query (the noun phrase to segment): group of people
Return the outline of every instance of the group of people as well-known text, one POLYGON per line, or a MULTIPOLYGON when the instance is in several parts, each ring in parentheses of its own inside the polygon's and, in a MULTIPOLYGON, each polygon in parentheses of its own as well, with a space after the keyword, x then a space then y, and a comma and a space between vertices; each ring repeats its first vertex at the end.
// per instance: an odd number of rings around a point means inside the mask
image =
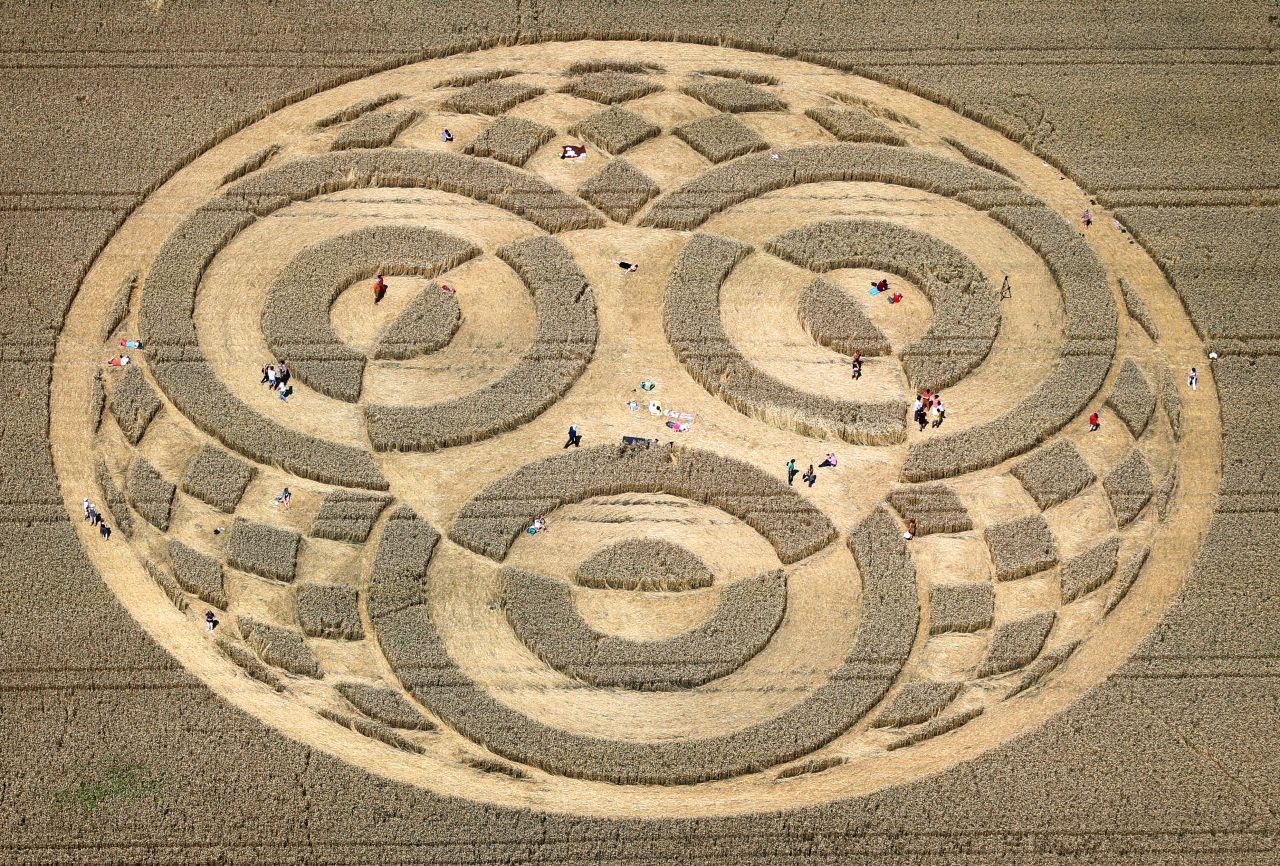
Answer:
POLYGON ((926 389, 918 394, 913 405, 913 417, 922 433, 930 425, 934 428, 940 427, 945 417, 945 410, 940 393, 936 394, 926 389))
POLYGON ((104 540, 109 540, 112 530, 102 517, 96 508, 86 496, 83 501, 85 519, 92 526, 98 526, 100 535, 104 540))
MULTIPOLYGON (((786 463, 787 484, 792 486, 795 476, 800 473, 796 466, 796 458, 792 458, 786 463)), ((808 468, 801 476, 803 481, 811 488, 816 483, 817 475, 813 464, 809 464, 808 468)), ((818 468, 835 468, 838 462, 835 454, 828 452, 823 460, 818 464, 818 468)))
POLYGON ((282 362, 278 364, 268 364, 262 368, 262 375, 261 384, 266 384, 270 390, 277 392, 281 401, 286 403, 293 390, 289 382, 291 375, 286 363, 282 362))

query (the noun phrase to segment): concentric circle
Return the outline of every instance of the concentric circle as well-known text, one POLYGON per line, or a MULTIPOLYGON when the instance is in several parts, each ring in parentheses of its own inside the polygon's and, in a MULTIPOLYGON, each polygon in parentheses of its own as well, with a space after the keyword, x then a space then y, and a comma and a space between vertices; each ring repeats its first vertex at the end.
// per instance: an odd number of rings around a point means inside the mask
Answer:
POLYGON ((710 46, 590 41, 499 48, 409 65, 334 88, 280 110, 204 153, 141 204, 95 262, 72 306, 59 345, 51 403, 55 461, 69 509, 91 498, 120 533, 103 543, 83 524, 85 547, 112 590, 154 637, 219 694, 282 732, 384 776, 482 802, 601 815, 711 815, 802 806, 865 794, 971 757, 1045 721, 1122 664, 1173 598, 1208 524, 1205 498, 1218 456, 1218 414, 1204 397, 1184 402, 1175 373, 1196 363, 1198 340, 1159 268, 1093 205, 1094 225, 1079 222, 1089 196, 1031 153, 956 113, 900 90, 804 62, 710 46), (912 404, 926 388, 946 409, 918 423, 912 404), (285 361, 293 392, 268 388, 262 369, 285 361), (104 366, 122 340, 141 340, 127 367, 104 366), (369 279, 381 272, 390 289, 376 302, 369 279))

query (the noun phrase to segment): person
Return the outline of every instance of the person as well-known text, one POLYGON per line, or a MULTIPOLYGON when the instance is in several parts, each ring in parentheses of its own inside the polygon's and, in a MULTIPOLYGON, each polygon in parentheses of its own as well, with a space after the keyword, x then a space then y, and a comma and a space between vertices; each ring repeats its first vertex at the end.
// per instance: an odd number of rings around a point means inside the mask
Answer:
POLYGON ((620 260, 611 260, 623 270, 629 273, 635 273, 638 269, 638 264, 631 263, 620 260))
POLYGON ((262 376, 260 384, 268 384, 274 372, 272 365, 265 365, 262 369, 262 376))
POLYGON ((872 286, 871 294, 877 294, 888 290, 888 283, 887 279, 883 278, 877 282, 878 281, 871 281, 871 288, 872 286))
POLYGON ((917 530, 916 520, 913 518, 907 520, 907 528, 901 537, 905 540, 909 541, 913 539, 917 530))
POLYGON ((901 302, 903 297, 901 293, 895 293, 890 296, 889 301, 892 304, 896 304, 901 302))
POLYGON ((794 478, 798 473, 795 465, 796 459, 792 458, 786 463, 787 479, 788 485, 792 485, 794 478))
POLYGON ((926 428, 928 424, 928 416, 922 404, 915 412, 915 420, 919 427, 919 431, 923 432, 926 428))
POLYGON ((440 288, 442 292, 447 294, 456 295, 456 290, 446 284, 441 284, 440 288))
POLYGON ((660 416, 664 413, 661 404, 656 401, 649 401, 648 407, 650 414, 660 416))
POLYGON ((802 477, 807 483, 810 488, 813 487, 816 481, 816 474, 814 470, 814 466, 810 464, 807 471, 802 477))
POLYGON ((100 514, 95 507, 91 505, 90 509, 89 520, 91 526, 98 526, 103 522, 100 514))
POLYGON ((780 159, 780 155, 775 151, 770 151, 770 159, 776 161, 780 159))
POLYGON ((637 411, 639 407, 639 403, 635 400, 631 400, 626 403, 628 409, 632 412, 637 411))
POLYGON ((923 395, 918 392, 912 407, 912 414, 914 418, 923 408, 923 395))
POLYGON ((205 615, 205 621, 207 630, 211 632, 215 630, 219 623, 215 616, 214 612, 212 610, 208 610, 205 615))
POLYGON ((647 379, 642 381, 639 386, 641 390, 648 392, 655 389, 656 385, 653 381, 647 379))
POLYGON ((220 527, 215 527, 213 530, 213 534, 216 536, 220 536, 224 530, 220 527))
POLYGON ((1089 431, 1094 432, 1098 431, 1100 427, 1100 420, 1097 412, 1092 412, 1088 419, 1089 427, 1089 431))
POLYGON ((109 366, 118 367, 123 367, 128 365, 132 362, 128 355, 121 355, 111 359, 107 362, 109 366))
POLYGON ((291 396, 293 389, 290 387, 284 386, 282 382, 278 392, 281 402, 287 403, 289 395, 291 396))
POLYGON ((1090 227, 1092 223, 1092 218, 1091 211, 1087 208, 1083 211, 1082 218, 1082 222, 1086 228, 1090 227))
POLYGON ((141 350, 143 347, 141 341, 122 339, 119 341, 121 346, 130 349, 141 350))
POLYGON ((837 464, 836 454, 828 452, 824 460, 819 464, 819 468, 834 468, 837 464))
POLYGON ((935 399, 932 411, 932 427, 936 429, 940 427, 945 417, 945 412, 940 394, 935 399))
POLYGON ((526 530, 529 534, 534 535, 546 531, 546 523, 543 514, 538 514, 534 519, 532 523, 526 530))
POLYGON ((562 145, 560 157, 562 160, 567 159, 581 159, 586 157, 586 150, 585 146, 573 145, 562 145))
POLYGON ((690 422, 684 421, 677 421, 673 420, 666 422, 666 426, 678 432, 685 432, 689 430, 691 425, 690 422))
POLYGON ((275 365, 269 365, 266 369, 266 381, 270 390, 276 390, 278 381, 278 376, 275 365))
POLYGON ((112 530, 105 521, 99 523, 100 536, 104 540, 109 540, 112 530))
POLYGON ((852 361, 852 377, 855 381, 860 379, 862 374, 862 357, 860 352, 855 352, 852 361))
POLYGON ((385 296, 387 290, 387 286, 383 275, 380 273, 376 275, 373 285, 373 293, 376 306, 385 296))
POLYGON ((454 141, 454 137, 450 131, 446 128, 441 131, 440 136, 440 140, 444 143, 449 143, 454 141))
POLYGON ((281 492, 273 498, 274 503, 277 507, 288 508, 291 502, 291 492, 286 486, 281 492))
POLYGON ((94 509, 89 499, 86 496, 83 500, 83 508, 86 522, 91 520, 91 515, 94 509))
POLYGON ((285 362, 280 362, 277 375, 281 388, 285 388, 288 384, 291 377, 291 373, 285 362))
POLYGON ((1190 370, 1188 377, 1188 385, 1193 391, 1197 390, 1198 380, 1198 374, 1196 368, 1192 367, 1190 370))
POLYGON ((578 433, 575 426, 571 425, 568 432, 568 438, 564 448, 566 449, 571 446, 576 447, 580 447, 581 439, 581 434, 578 433))

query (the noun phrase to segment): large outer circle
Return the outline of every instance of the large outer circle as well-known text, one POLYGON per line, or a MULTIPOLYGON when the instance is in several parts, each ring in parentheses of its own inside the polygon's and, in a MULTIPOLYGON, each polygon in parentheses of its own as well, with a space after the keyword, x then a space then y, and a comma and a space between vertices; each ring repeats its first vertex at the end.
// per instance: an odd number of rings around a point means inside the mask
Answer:
MULTIPOLYGON (((325 701, 311 682, 279 695, 246 678, 191 621, 171 605, 143 568, 143 555, 124 543, 101 544, 79 520, 84 546, 105 581, 148 632, 215 692, 278 731, 390 779, 489 803, 605 816, 716 815, 795 807, 858 796, 952 766, 1042 723, 1106 677, 1131 654, 1173 599, 1205 532, 1219 458, 1218 415, 1203 405, 1185 409, 1175 458, 1181 479, 1168 520, 1150 536, 1151 553, 1141 575, 1115 612, 1102 618, 1068 660, 1037 687, 986 708, 983 714, 946 736, 888 752, 868 741, 866 718, 852 732, 847 748, 815 752, 816 759, 832 753, 841 760, 821 772, 777 779, 778 767, 721 781, 669 786, 635 786, 550 775, 531 768, 525 780, 475 769, 486 750, 448 730, 422 755, 405 754, 335 725, 314 712, 325 701)), ((506 47, 430 60, 383 72, 323 92, 282 109, 201 154, 143 202, 98 257, 73 301, 59 345, 51 399, 54 459, 67 505, 74 516, 82 496, 96 497, 93 433, 85 419, 93 400, 94 368, 102 359, 101 325, 127 278, 144 273, 172 226, 217 192, 227 175, 255 154, 282 143, 302 154, 315 152, 315 121, 360 101, 395 91, 411 97, 429 93, 438 81, 480 69, 510 69, 557 75, 574 60, 654 60, 671 80, 702 70, 736 68, 776 77, 788 98, 842 93, 848 103, 870 105, 917 147, 929 148, 941 140, 957 141, 994 159, 1023 188, 1067 216, 1088 208, 1088 195, 1034 155, 996 133, 941 106, 892 87, 808 63, 739 50, 685 44, 582 41, 506 47)), ((1199 343, 1171 287, 1141 249, 1105 225, 1111 220, 1094 206, 1097 227, 1087 237, 1114 279, 1122 276, 1141 289, 1161 334, 1153 346, 1142 345, 1121 304, 1121 354, 1141 345, 1161 365, 1179 372, 1202 356, 1199 343)), ((403 474, 387 455, 384 462, 394 493, 403 474)), ((810 123, 793 104, 794 120, 777 120, 784 140, 786 126, 810 123)), ((1202 369, 1200 400, 1213 400, 1213 383, 1202 369)), ((710 222, 722 231, 733 226, 733 208, 710 222)), ((969 474, 977 479, 1004 477, 999 466, 969 474)), ((537 234, 533 229, 513 229, 512 238, 537 234)), ((546 107, 548 123, 556 116, 554 107, 546 107)))

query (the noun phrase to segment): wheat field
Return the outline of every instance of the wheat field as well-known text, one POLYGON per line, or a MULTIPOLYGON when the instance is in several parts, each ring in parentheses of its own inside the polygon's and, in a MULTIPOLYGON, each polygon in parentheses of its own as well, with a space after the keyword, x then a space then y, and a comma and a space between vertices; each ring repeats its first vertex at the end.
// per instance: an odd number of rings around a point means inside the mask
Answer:
POLYGON ((1262 4, 884 4, 366 4, 58 0, 14 7, 0 36, 5 68, 0 444, 0 863, 401 863, 1264 864, 1280 858, 1276 541, 1280 539, 1278 210, 1280 93, 1273 70, 1280 11, 1262 4), (292 373, 287 400, 260 380, 282 360, 292 373), (946 410, 913 415, 917 398, 937 391, 946 410))

